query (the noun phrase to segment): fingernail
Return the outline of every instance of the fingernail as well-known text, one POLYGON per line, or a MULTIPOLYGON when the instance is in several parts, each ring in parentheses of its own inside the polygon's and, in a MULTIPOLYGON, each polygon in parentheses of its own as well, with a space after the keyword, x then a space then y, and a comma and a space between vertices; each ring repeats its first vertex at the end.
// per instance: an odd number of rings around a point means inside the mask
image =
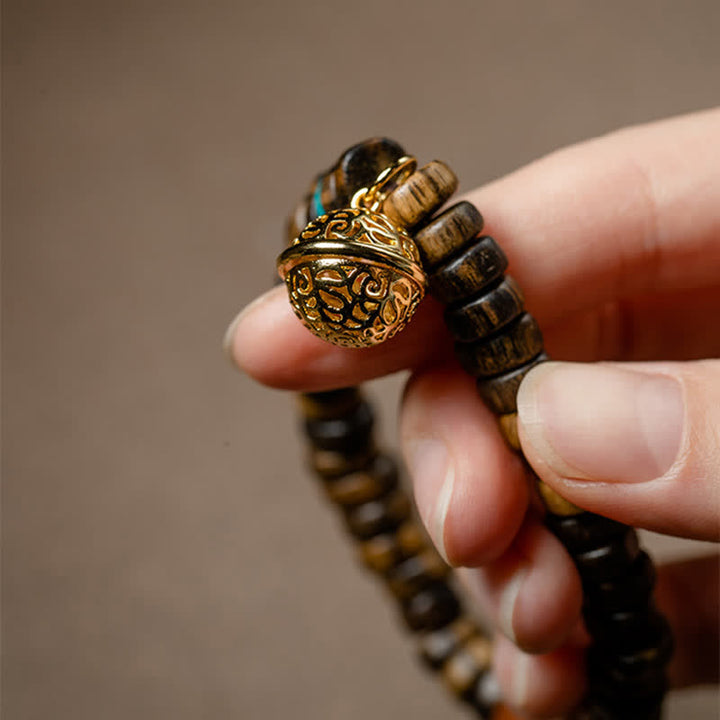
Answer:
POLYGON ((681 384, 673 377, 642 371, 629 370, 606 365, 559 363, 545 363, 530 373, 521 386, 518 395, 518 414, 523 434, 523 442, 528 442, 558 476, 582 480, 597 480, 609 482, 642 482, 663 476, 674 463, 680 447, 684 424, 684 403, 681 384))
POLYGON ((242 309, 233 319, 228 326, 223 337, 222 347, 227 358, 233 367, 237 367, 233 353, 233 346, 236 330, 245 317, 249 315, 253 310, 274 298, 277 288, 273 288, 255 299, 242 309))
POLYGON ((519 708, 525 707, 528 697, 530 662, 530 656, 521 652, 517 654, 513 667, 509 701, 513 705, 519 708))
POLYGON ((445 443, 434 437, 411 438, 405 442, 405 449, 408 466, 413 479, 414 492, 418 511, 432 540, 441 556, 447 561, 444 538, 445 523, 454 485, 454 470, 445 443))
POLYGON ((517 645, 517 641, 513 625, 513 618, 516 602, 527 573, 525 567, 517 570, 507 583, 501 594, 499 603, 498 616, 498 623, 501 630, 506 636, 517 645))

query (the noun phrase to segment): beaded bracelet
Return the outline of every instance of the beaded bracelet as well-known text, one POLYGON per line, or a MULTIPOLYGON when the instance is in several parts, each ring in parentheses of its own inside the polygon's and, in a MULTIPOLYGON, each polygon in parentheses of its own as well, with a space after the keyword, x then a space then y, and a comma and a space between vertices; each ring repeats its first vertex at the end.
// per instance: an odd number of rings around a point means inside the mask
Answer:
MULTIPOLYGON (((462 368, 475 378, 479 396, 498 417, 500 432, 513 451, 521 453, 517 432, 516 393, 528 370, 547 359, 537 322, 525 310, 522 291, 506 272, 508 261, 492 237, 482 235, 483 217, 472 204, 463 200, 433 217, 455 191, 458 182, 448 166, 436 160, 419 169, 396 142, 380 137, 349 148, 332 168, 317 177, 287 223, 289 245, 277 263, 296 314, 311 331, 337 345, 359 347, 380 343, 403 329, 427 288, 446 307, 444 319, 455 340, 455 351, 462 368)), ((397 601, 406 624, 416 635, 421 658, 480 717, 489 719, 500 706, 497 687, 491 675, 492 643, 465 613, 449 579, 449 568, 430 545, 412 516, 410 499, 398 483, 398 467, 390 455, 377 449, 373 438, 373 410, 357 388, 300 395, 303 428, 310 444, 310 463, 332 503, 340 510, 365 566, 383 580, 397 601)), ((666 666, 673 651, 670 629, 651 598, 655 575, 650 557, 640 549, 635 529, 572 505, 532 474, 546 511, 545 523, 569 552, 580 574, 584 594, 583 619, 593 642, 587 652, 588 691, 573 719, 594 720, 659 718, 667 687, 666 666)))

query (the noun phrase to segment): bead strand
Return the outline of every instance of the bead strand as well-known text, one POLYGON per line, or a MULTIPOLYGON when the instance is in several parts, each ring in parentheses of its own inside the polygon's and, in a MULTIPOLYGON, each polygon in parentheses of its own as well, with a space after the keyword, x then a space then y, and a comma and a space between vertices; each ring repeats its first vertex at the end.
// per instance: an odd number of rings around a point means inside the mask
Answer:
MULTIPOLYGON (((667 685, 665 667, 673 649, 668 625, 651 602, 652 581, 645 576, 638 582, 636 573, 653 574, 650 558, 640 550, 634 529, 577 508, 536 478, 540 496, 547 509, 546 524, 567 548, 580 574, 585 594, 584 618, 594 643, 588 654, 589 690, 581 717, 658 718, 667 685), (606 598, 612 597, 617 604, 608 606, 606 598)), ((504 274, 508 264, 505 255, 491 237, 481 235, 482 217, 468 202, 461 202, 442 212, 414 236, 428 271, 430 290, 446 306, 445 321, 456 342, 455 351, 462 368, 477 379, 478 394, 499 417, 500 430, 512 448, 519 453, 516 395, 521 381, 533 367, 546 360, 541 332, 535 320, 524 310, 522 294, 514 280, 504 274)), ((433 203, 426 204, 427 216, 436 209, 433 203)))
POLYGON ((355 540, 361 562, 382 581, 397 602, 406 626, 418 636, 420 656, 430 668, 438 673, 455 695, 473 708, 481 718, 489 718, 497 699, 494 683, 489 676, 492 654, 491 643, 473 622, 463 615, 458 597, 448 583, 449 567, 430 545, 412 517, 410 500, 399 484, 397 465, 390 456, 377 450, 374 443, 372 410, 356 388, 347 388, 328 392, 301 395, 300 400, 304 431, 310 443, 309 463, 320 478, 325 494, 341 513, 347 530, 355 540))

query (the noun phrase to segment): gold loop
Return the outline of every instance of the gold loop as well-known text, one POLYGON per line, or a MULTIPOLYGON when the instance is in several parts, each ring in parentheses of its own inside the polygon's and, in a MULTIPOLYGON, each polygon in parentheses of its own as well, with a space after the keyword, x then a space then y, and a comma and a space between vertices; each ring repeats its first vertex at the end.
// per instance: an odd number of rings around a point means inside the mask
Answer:
POLYGON ((359 189, 354 195, 351 202, 351 207, 356 208, 362 207, 373 212, 379 211, 388 195, 411 176, 417 167, 417 160, 411 156, 403 156, 392 165, 381 172, 371 187, 359 189))

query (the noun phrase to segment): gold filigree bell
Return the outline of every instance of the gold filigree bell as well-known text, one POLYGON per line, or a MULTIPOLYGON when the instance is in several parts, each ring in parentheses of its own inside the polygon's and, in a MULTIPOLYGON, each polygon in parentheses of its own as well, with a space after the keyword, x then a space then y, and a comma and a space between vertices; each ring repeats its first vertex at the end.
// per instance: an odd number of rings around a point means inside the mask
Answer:
POLYGON ((312 221, 280 256, 277 263, 279 275, 286 283, 290 301, 297 316, 314 334, 336 345, 347 347, 368 347, 389 339, 407 324, 425 292, 426 279, 415 244, 405 229, 394 224, 381 211, 386 196, 413 173, 416 167, 415 158, 404 157, 382 172, 370 187, 361 189, 353 196, 350 207, 329 212, 312 221))

